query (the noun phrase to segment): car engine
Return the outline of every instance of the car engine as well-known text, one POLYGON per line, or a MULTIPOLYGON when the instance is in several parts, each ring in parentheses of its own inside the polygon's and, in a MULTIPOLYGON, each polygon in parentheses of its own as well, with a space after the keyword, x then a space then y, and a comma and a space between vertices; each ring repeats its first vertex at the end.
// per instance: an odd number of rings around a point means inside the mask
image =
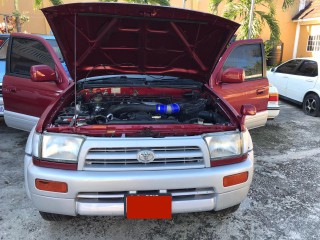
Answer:
POLYGON ((198 91, 192 91, 184 93, 181 97, 140 95, 136 94, 114 95, 99 91, 81 91, 77 96, 77 101, 66 107, 58 114, 54 122, 54 126, 74 124, 76 114, 77 125, 108 124, 148 124, 152 123, 159 124, 181 123, 214 124, 220 124, 227 123, 226 117, 218 109, 212 99, 202 96, 198 91))

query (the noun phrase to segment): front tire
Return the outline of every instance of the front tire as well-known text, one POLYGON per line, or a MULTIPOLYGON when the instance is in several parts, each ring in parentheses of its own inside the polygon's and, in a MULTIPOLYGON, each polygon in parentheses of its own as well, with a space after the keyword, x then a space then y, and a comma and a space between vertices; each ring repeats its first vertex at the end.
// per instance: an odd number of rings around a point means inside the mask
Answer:
POLYGON ((47 221, 65 221, 69 220, 73 218, 73 216, 70 216, 58 214, 43 212, 39 211, 40 214, 43 219, 47 221))
POLYGON ((304 99, 303 104, 303 110, 305 114, 316 117, 320 115, 320 99, 318 95, 313 93, 310 93, 312 94, 308 94, 304 99))

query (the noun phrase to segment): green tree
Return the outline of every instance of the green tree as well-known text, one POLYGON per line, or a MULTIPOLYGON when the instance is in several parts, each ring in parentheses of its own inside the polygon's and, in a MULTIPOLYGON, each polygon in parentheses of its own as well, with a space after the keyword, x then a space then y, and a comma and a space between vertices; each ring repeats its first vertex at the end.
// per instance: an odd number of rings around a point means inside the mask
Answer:
POLYGON ((292 6, 294 4, 295 0, 283 0, 282 9, 283 10, 285 10, 292 6))
MULTIPOLYGON (((170 6, 170 0, 124 0, 127 2, 131 3, 146 4, 155 5, 170 6)), ((118 0, 98 0, 101 2, 118 2, 118 0)))
MULTIPOLYGON (((263 26, 266 24, 269 28, 271 33, 270 38, 271 40, 275 41, 279 40, 280 36, 280 31, 278 23, 275 16, 276 12, 274 1, 270 0, 255 0, 252 25, 251 32, 251 37, 256 38, 261 34, 263 26), (257 11, 257 8, 262 9, 257 11)), ((248 35, 249 29, 249 20, 250 16, 251 0, 239 0, 235 1, 229 0, 225 0, 226 4, 222 16, 232 20, 239 19, 241 26, 238 33, 238 39, 246 39, 248 35)), ((211 10, 214 14, 218 14, 218 8, 223 0, 211 0, 210 6, 211 10)), ((294 4, 294 0, 283 0, 282 9, 284 10, 288 8, 294 4)))
POLYGON ((21 27, 24 23, 29 21, 29 17, 27 15, 23 14, 19 11, 19 0, 14 0, 14 10, 12 14, 13 18, 14 16, 15 27, 17 30, 17 32, 21 32, 21 27))
MULTIPOLYGON (((223 0, 211 0, 210 3, 210 7, 211 11, 215 14, 217 14, 218 7, 223 0)), ((295 0, 283 0, 282 6, 282 10, 285 10, 292 6, 294 4, 295 0)))
POLYGON ((19 11, 19 4, 18 0, 14 0, 14 7, 13 16, 15 17, 15 21, 17 32, 21 32, 21 24, 20 17, 21 13, 19 11))
MULTIPOLYGON (((275 17, 275 7, 273 1, 267 0, 255 0, 251 33, 251 37, 255 38, 259 36, 265 23, 266 23, 270 29, 272 39, 279 39, 280 33, 278 23, 275 17), (257 10, 257 6, 262 7, 263 11, 257 10)), ((225 8, 222 15, 226 18, 233 20, 239 19, 241 26, 238 32, 237 39, 246 39, 248 35, 249 29, 249 20, 250 16, 251 0, 238 0, 236 1, 226 0, 225 8)), ((223 0, 211 0, 211 8, 213 13, 218 14, 218 7, 223 0)))
MULTIPOLYGON (((34 0, 34 7, 37 9, 41 8, 43 3, 43 0, 34 0)), ((58 5, 63 4, 63 1, 61 0, 48 0, 50 1, 52 5, 58 5)))

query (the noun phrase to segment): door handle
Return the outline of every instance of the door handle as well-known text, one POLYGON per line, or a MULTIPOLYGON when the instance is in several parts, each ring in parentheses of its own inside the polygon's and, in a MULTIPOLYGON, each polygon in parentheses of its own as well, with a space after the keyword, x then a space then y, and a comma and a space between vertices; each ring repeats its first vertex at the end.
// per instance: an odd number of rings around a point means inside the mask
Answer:
POLYGON ((307 82, 313 82, 313 80, 311 79, 306 79, 307 82))
POLYGON ((16 93, 16 87, 8 87, 9 92, 14 93, 16 93))
POLYGON ((256 94, 257 92, 257 95, 263 94, 265 89, 264 88, 262 89, 257 89, 256 94))

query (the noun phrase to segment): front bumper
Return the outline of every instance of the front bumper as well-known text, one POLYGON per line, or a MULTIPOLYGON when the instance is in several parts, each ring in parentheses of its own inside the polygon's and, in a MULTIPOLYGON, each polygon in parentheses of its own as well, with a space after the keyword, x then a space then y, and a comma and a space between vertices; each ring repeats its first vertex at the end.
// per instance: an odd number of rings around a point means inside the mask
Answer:
POLYGON ((268 120, 272 120, 279 115, 280 111, 280 107, 276 107, 274 108, 268 108, 268 120))
POLYGON ((220 210, 239 204, 246 197, 252 180, 253 172, 253 153, 250 152, 249 157, 243 162, 224 166, 198 169, 178 170, 138 171, 101 172, 97 171, 73 171, 45 168, 34 166, 30 155, 26 155, 24 160, 25 168, 25 177, 26 189, 28 194, 36 208, 40 211, 74 216, 79 215, 124 216, 124 199, 120 200, 84 198, 80 197, 87 194, 91 195, 101 193, 127 192, 134 193, 137 191, 158 191, 161 193, 175 189, 192 189, 196 192, 200 189, 212 189, 213 193, 185 198, 173 198, 172 207, 172 213, 197 212, 201 211, 220 210), (38 190, 35 186, 35 179, 41 179, 64 182, 68 184, 68 193, 58 193, 38 190), (223 177, 239 173, 248 171, 249 175, 247 182, 229 187, 223 187, 223 177))

